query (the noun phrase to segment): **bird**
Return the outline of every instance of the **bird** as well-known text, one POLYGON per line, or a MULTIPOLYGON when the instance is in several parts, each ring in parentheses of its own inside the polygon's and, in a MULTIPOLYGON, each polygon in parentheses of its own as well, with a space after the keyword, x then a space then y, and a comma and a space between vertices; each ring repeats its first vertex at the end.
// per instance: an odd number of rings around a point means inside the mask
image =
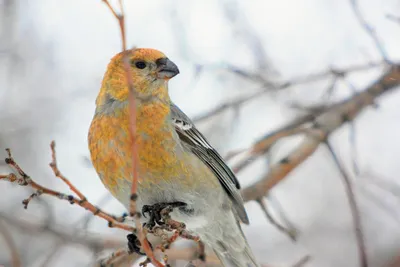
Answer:
MULTIPOLYGON (((218 152, 214 149, 188 116, 170 99, 168 88, 168 81, 180 73, 176 64, 160 51, 150 48, 136 48, 129 51, 129 73, 124 67, 124 52, 116 54, 107 66, 96 101, 94 116, 89 128, 88 144, 93 165, 103 184, 117 200, 118 200, 129 210, 133 177, 132 148, 134 141, 137 149, 137 189, 136 208, 143 211, 157 205, 176 205, 170 215, 174 220, 184 223, 189 231, 198 236, 207 246, 211 247, 224 266, 245 267, 260 267, 241 228, 240 222, 248 225, 249 221, 240 192, 240 185, 235 175, 218 152), (134 134, 130 132, 129 85, 126 78, 127 72, 131 77, 136 117, 136 126, 134 134)), ((147 222, 143 216, 140 221, 147 222)))

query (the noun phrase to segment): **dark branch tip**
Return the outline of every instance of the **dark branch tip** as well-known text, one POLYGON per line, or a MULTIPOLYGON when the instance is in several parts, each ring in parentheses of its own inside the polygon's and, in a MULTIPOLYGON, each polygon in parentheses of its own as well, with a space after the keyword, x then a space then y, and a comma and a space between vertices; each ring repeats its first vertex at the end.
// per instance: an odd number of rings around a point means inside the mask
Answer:
POLYGON ((203 262, 207 261, 206 260, 206 255, 204 253, 200 253, 202 254, 199 254, 198 258, 203 262))
POLYGON ((280 164, 286 164, 290 163, 290 161, 288 157, 284 157, 286 158, 282 158, 280 161, 280 164))
POLYGON ((74 204, 74 197, 72 195, 68 195, 67 198, 70 203, 70 204, 74 204))
POLYGON ((29 200, 28 199, 24 199, 22 202, 23 206, 24 204, 24 209, 27 209, 29 202, 29 200))
POLYGON ((341 113, 341 118, 343 122, 346 122, 350 121, 350 118, 348 114, 347 113, 343 113, 342 115, 341 113))
POLYGON ((100 209, 96 207, 96 209, 94 213, 92 214, 96 215, 99 214, 101 210, 100 209))

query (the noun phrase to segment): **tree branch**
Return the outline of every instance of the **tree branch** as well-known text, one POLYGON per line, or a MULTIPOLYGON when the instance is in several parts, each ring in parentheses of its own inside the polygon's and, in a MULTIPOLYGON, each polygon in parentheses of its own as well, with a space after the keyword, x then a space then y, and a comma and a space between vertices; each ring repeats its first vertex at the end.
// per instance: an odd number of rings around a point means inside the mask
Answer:
POLYGON ((285 227, 275 220, 271 214, 269 212, 266 204, 264 198, 260 199, 258 199, 257 202, 270 223, 274 226, 280 231, 287 235, 292 241, 296 241, 297 237, 297 231, 294 229, 289 229, 285 227))
POLYGON ((151 260, 152 263, 157 267, 164 267, 159 261, 155 259, 154 254, 143 231, 140 219, 141 214, 136 209, 136 201, 138 197, 137 193, 138 173, 138 160, 137 145, 134 136, 136 132, 136 106, 134 94, 135 94, 130 64, 129 62, 132 51, 127 49, 126 43, 125 24, 125 15, 122 0, 119 0, 120 14, 115 11, 107 0, 103 0, 106 4, 116 19, 118 20, 121 34, 124 67, 126 74, 126 78, 129 90, 130 133, 132 141, 132 168, 133 178, 131 188, 129 215, 135 219, 136 232, 140 241, 142 247, 146 254, 151 260))
MULTIPOLYGON (((63 181, 70 187, 73 192, 79 192, 81 197, 75 197, 72 195, 68 195, 48 188, 41 185, 37 183, 29 176, 23 171, 21 167, 17 164, 13 158, 9 149, 7 149, 8 154, 8 158, 6 158, 6 163, 17 172, 18 175, 11 173, 7 175, 0 175, 0 180, 4 180, 24 186, 30 186, 31 188, 36 190, 29 198, 22 201, 26 209, 29 203, 33 198, 43 194, 49 195, 63 200, 67 201, 72 204, 76 204, 87 210, 91 212, 96 216, 100 217, 108 221, 109 227, 113 227, 118 228, 129 231, 136 231, 133 227, 123 223, 115 216, 109 214, 101 210, 89 202, 86 197, 82 194, 70 183, 68 179, 63 176, 57 168, 56 161, 56 157, 55 153, 52 154, 53 162, 49 165, 53 165, 52 168, 57 177, 63 177, 63 181)), ((51 144, 52 152, 55 148, 54 140, 51 144)))
POLYGON ((367 258, 365 245, 364 236, 362 228, 360 213, 354 194, 350 178, 342 165, 339 160, 333 148, 330 143, 326 140, 326 145, 335 163, 341 174, 345 186, 346 192, 348 199, 352 217, 353 217, 353 225, 357 242, 359 252, 360 262, 360 267, 368 267, 368 262, 367 258))
MULTIPOLYGON (((242 194, 245 201, 256 200, 262 197, 273 187, 281 181, 295 168, 307 159, 330 134, 345 123, 352 120, 365 108, 373 103, 376 98, 383 94, 392 90, 400 85, 400 65, 392 65, 383 75, 380 79, 361 92, 355 95, 349 99, 334 105, 316 117, 312 122, 312 126, 306 129, 306 135, 300 145, 285 158, 275 165, 271 167, 267 175, 257 182, 243 189, 242 194)), ((257 144, 264 142, 266 146, 271 144, 266 136, 265 140, 261 140, 257 144)))
POLYGON ((360 10, 358 5, 357 0, 350 0, 351 5, 354 13, 360 25, 370 37, 373 41, 375 46, 381 55, 382 58, 388 63, 390 62, 385 48, 383 44, 379 38, 374 28, 369 24, 367 22, 363 16, 360 10))
POLYGON ((12 266, 14 267, 18 267, 22 266, 21 263, 20 256, 17 249, 13 239, 6 226, 0 218, 0 233, 3 237, 4 240, 8 247, 10 251, 11 257, 12 266))
POLYGON ((271 91, 264 88, 279 90, 286 89, 295 85, 305 84, 318 81, 325 78, 332 77, 342 77, 352 72, 357 72, 366 70, 377 67, 382 65, 382 62, 372 62, 367 64, 351 66, 351 67, 340 69, 335 69, 331 68, 327 70, 304 76, 296 77, 290 80, 282 82, 278 84, 274 84, 266 80, 258 73, 250 73, 236 67, 230 66, 227 70, 244 78, 255 82, 261 85, 262 89, 259 91, 244 97, 240 97, 234 100, 222 104, 203 114, 194 117, 193 120, 196 123, 202 122, 207 119, 217 115, 231 108, 237 108, 244 104, 261 96, 271 91))

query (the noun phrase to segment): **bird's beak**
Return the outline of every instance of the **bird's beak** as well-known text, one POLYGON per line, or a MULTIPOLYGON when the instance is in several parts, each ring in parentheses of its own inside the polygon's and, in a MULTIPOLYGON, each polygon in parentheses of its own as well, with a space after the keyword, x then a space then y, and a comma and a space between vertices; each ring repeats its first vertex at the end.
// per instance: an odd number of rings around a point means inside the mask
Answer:
POLYGON ((167 58, 161 58, 156 61, 157 67, 157 77, 160 79, 166 79, 166 80, 170 79, 178 74, 179 74, 179 70, 175 63, 174 63, 170 60, 167 58))

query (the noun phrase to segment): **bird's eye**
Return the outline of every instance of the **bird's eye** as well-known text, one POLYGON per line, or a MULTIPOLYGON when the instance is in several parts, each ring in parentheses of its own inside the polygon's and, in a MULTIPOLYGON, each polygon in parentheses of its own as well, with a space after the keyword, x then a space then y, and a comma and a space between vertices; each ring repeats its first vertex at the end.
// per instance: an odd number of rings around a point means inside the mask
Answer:
POLYGON ((135 63, 135 66, 140 69, 144 69, 146 67, 146 63, 142 61, 139 61, 135 63))

